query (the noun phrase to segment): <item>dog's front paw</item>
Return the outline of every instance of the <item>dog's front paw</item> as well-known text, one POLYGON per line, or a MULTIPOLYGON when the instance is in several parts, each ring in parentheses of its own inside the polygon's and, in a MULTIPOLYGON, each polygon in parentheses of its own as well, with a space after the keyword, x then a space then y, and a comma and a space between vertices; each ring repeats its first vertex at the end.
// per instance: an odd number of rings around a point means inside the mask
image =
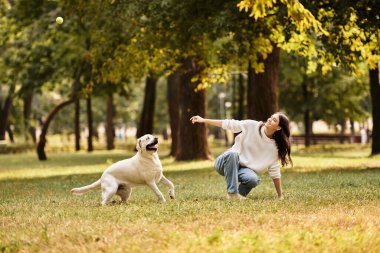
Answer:
POLYGON ((166 202, 165 198, 161 198, 163 199, 159 199, 159 203, 162 204, 164 204, 166 202))
POLYGON ((170 190, 169 191, 169 195, 171 199, 175 199, 175 193, 174 189, 170 190))

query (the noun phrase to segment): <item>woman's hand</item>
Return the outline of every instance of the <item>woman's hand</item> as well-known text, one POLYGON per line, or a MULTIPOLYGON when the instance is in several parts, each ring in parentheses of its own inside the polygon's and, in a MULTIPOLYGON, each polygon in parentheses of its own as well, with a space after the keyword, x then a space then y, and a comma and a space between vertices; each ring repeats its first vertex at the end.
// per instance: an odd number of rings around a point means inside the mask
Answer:
POLYGON ((197 123, 205 123, 205 119, 199 116, 194 116, 190 119, 192 123, 192 124, 197 123))

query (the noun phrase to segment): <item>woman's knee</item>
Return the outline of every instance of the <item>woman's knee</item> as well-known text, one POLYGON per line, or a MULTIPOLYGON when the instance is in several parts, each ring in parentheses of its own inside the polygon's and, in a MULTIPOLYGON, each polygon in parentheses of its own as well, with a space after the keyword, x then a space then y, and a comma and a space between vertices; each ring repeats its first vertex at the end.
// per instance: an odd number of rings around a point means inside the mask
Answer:
POLYGON ((239 157, 238 153, 234 152, 228 152, 223 154, 218 157, 217 158, 215 162, 215 167, 218 168, 222 167, 223 165, 231 161, 236 162, 238 162, 239 158, 239 157))
POLYGON ((258 185, 259 185, 260 181, 261 181, 259 177, 249 176, 247 176, 243 178, 242 181, 243 184, 249 187, 254 188, 258 185))
POLYGON ((225 160, 237 160, 238 162, 239 158, 239 154, 236 152, 228 152, 223 155, 225 160))
POLYGON ((228 152, 221 155, 216 159, 214 167, 219 174, 224 175, 225 168, 226 169, 232 169, 232 167, 238 166, 239 162, 239 157, 238 153, 234 152, 228 152))

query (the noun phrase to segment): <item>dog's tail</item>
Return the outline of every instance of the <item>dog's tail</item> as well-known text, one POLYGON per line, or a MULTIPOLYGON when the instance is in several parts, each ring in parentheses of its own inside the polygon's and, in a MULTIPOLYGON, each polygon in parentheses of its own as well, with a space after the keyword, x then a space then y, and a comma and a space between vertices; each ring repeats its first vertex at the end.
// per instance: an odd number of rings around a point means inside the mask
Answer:
POLYGON ((89 185, 78 188, 75 188, 71 189, 71 193, 75 195, 81 195, 99 186, 100 186, 101 182, 101 179, 100 179, 95 182, 89 185))

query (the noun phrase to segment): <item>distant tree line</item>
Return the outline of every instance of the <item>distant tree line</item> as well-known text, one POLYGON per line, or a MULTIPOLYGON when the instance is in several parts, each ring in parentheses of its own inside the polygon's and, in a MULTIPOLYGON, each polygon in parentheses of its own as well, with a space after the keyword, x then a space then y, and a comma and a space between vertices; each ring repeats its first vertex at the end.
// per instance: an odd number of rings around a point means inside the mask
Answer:
POLYGON ((137 137, 154 131, 154 117, 156 113, 157 82, 161 76, 166 77, 167 89, 167 115, 171 130, 172 143, 171 154, 178 160, 207 159, 211 156, 207 140, 208 130, 206 126, 189 124, 189 118, 193 115, 201 115, 206 117, 212 104, 208 104, 208 89, 221 83, 228 86, 233 115, 236 119, 251 118, 264 121, 273 113, 279 110, 285 111, 295 120, 304 122, 306 137, 312 133, 312 121, 322 119, 331 124, 343 124, 346 120, 359 121, 368 116, 368 112, 372 111, 373 125, 372 154, 380 153, 380 96, 379 73, 380 52, 379 11, 376 1, 308 1, 270 0, 214 1, 146 0, 118 1, 22 0, 18 1, 0 0, 0 111, 0 140, 4 140, 7 131, 12 135, 10 125, 15 99, 23 104, 23 128, 25 133, 33 133, 31 104, 35 95, 53 91, 61 95, 60 102, 39 117, 42 130, 37 139, 37 153, 40 160, 46 160, 45 146, 49 127, 59 111, 68 106, 72 107, 76 150, 80 150, 80 115, 82 110, 80 101, 85 101, 86 123, 89 133, 87 148, 91 152, 94 126, 94 97, 104 97, 107 149, 114 149, 115 117, 118 113, 114 96, 125 98, 127 108, 132 96, 144 97, 138 119, 137 137), (55 23, 56 16, 63 16, 64 22, 60 25, 55 23), (145 88, 136 87, 144 78, 145 88))

